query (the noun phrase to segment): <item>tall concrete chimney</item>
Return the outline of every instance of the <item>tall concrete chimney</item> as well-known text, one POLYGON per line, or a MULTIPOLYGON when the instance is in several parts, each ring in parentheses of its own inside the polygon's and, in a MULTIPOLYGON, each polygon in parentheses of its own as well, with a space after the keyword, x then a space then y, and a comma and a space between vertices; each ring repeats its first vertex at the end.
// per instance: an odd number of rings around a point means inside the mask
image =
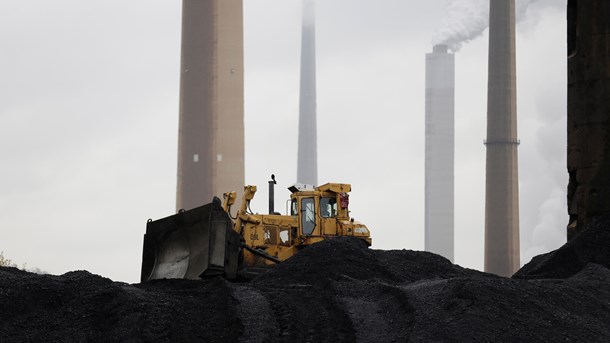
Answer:
POLYGON ((517 149, 519 142, 517 138, 516 91, 515 0, 490 0, 488 99, 486 153, 486 192, 485 215, 485 271, 507 277, 512 275, 520 266, 518 167, 518 156, 517 149))
POLYGON ((315 9, 313 0, 303 0, 303 4, 301 62, 300 83, 299 124, 298 149, 297 182, 312 185, 317 185, 317 135, 316 112, 316 80, 315 25, 315 9))
POLYGON ((244 183, 244 89, 243 66, 243 0, 183 0, 181 64, 179 136, 177 186, 177 209, 190 209, 211 201, 213 196, 220 196, 227 191, 243 191, 244 183))
POLYGON ((568 71, 567 166, 569 174, 568 197, 568 209, 570 220, 567 231, 567 239, 572 239, 586 227, 595 217, 610 214, 610 98, 609 94, 610 80, 610 0, 594 0, 582 1, 568 0, 568 71))
POLYGON ((425 151, 425 250, 441 255, 453 262, 454 258, 454 129, 455 125, 454 110, 455 59, 454 54, 448 53, 447 45, 435 45, 432 53, 426 54, 426 66, 425 151))

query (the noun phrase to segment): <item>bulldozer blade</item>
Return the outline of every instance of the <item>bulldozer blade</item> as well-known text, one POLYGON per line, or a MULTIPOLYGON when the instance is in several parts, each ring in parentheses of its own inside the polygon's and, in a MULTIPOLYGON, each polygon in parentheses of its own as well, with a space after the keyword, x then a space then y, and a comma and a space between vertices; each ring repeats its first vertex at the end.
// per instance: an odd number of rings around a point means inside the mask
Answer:
POLYGON ((233 224, 229 216, 218 203, 213 202, 194 209, 180 212, 174 215, 154 221, 149 220, 144 237, 141 282, 157 279, 195 279, 219 275, 232 279, 236 277, 241 244, 240 235, 233 230, 233 224))

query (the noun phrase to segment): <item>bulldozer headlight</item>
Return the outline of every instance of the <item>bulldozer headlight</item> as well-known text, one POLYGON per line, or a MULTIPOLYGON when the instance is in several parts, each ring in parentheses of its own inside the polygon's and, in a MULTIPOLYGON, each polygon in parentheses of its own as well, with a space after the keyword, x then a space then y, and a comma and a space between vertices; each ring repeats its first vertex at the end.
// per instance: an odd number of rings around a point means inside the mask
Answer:
POLYGON ((369 230, 365 227, 358 227, 354 228, 354 233, 363 234, 368 234, 369 232, 369 230))

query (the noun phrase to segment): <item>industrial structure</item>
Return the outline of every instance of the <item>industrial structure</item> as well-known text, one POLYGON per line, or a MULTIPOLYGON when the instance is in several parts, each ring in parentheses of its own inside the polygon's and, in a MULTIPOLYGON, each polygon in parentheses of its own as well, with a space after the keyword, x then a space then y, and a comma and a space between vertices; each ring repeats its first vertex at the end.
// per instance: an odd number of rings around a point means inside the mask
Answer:
POLYGON ((448 52, 448 45, 435 45, 432 53, 426 54, 425 137, 425 250, 441 255, 453 262, 454 258, 454 129, 455 125, 454 108, 455 55, 448 52))
POLYGON ((488 91, 486 157, 485 239, 485 256, 484 271, 502 276, 511 276, 520 266, 519 213, 518 168, 518 152, 516 100, 516 64, 515 33, 515 0, 492 1, 490 3, 489 38, 488 91))
POLYGON ((178 148, 177 195, 176 209, 190 209, 209 202, 213 196, 221 196, 223 192, 235 190, 241 192, 244 186, 244 97, 243 54, 243 0, 183 0, 180 93, 179 143, 178 148))
POLYGON ((315 21, 315 9, 313 0, 303 0, 302 27, 301 63, 300 80, 299 123, 298 146, 297 182, 309 185, 317 185, 317 145, 316 74, 315 21))
POLYGON ((568 138, 567 159, 567 168, 569 173, 568 200, 569 225, 567 231, 568 240, 574 238, 596 216, 610 214, 610 100, 608 93, 610 86, 610 74, 609 70, 610 50, 610 2, 606 0, 575 1, 569 0, 567 10, 568 16, 568 103, 567 134, 568 138))

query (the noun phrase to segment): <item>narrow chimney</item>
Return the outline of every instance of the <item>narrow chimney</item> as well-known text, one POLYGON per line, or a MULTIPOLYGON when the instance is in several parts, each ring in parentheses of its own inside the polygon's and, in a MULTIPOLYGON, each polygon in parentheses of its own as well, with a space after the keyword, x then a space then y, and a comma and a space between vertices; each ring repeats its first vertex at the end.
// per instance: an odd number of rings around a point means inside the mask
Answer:
POLYGON ((301 61, 300 84, 299 125, 298 148, 297 182, 302 184, 317 185, 317 135, 316 112, 316 80, 315 35, 315 12, 313 0, 303 0, 301 61))
POLYGON ((512 275, 520 266, 519 215, 518 171, 518 156, 517 149, 519 142, 517 138, 515 30, 515 0, 490 0, 488 99, 486 153, 486 191, 485 214, 485 271, 507 277, 512 275))
POLYGON ((220 197, 224 192, 233 191, 242 192, 244 184, 244 117, 243 42, 243 0, 183 0, 180 93, 180 105, 176 209, 189 209, 211 202, 214 195, 220 197))
POLYGON ((432 53, 426 54, 425 144, 425 250, 441 255, 453 262, 454 258, 454 130, 455 124, 454 111, 455 55, 448 52, 448 45, 435 45, 432 53))

